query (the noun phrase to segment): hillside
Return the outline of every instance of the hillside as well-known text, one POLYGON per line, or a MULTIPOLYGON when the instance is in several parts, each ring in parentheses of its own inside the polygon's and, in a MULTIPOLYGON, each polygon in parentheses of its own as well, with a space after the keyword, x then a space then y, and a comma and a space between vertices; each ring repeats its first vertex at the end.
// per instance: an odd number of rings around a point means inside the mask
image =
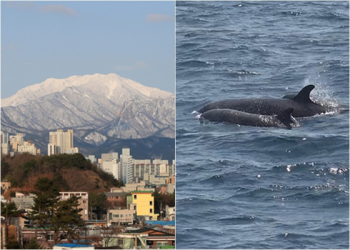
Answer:
POLYGON ((92 164, 80 154, 69 155, 43 156, 34 156, 27 154, 19 154, 14 157, 2 157, 1 166, 1 179, 11 181, 12 187, 12 191, 30 192, 34 190, 34 183, 40 178, 47 177, 54 180, 54 183, 59 187, 61 191, 77 191, 94 192, 96 193, 109 191, 110 187, 123 185, 110 174, 106 173, 92 164))

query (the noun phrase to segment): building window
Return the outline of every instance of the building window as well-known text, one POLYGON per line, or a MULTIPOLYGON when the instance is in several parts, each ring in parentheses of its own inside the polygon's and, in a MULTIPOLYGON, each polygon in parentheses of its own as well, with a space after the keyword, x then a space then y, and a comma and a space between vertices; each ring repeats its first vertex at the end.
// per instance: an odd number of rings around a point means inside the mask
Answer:
POLYGON ((53 234, 48 234, 47 239, 51 241, 53 240, 53 234))
POLYGON ((150 213, 152 214, 153 209, 150 209, 150 213))
POLYGON ((152 201, 150 201, 150 205, 152 206, 152 201))
POLYGON ((137 195, 134 195, 134 199, 137 199, 137 195))

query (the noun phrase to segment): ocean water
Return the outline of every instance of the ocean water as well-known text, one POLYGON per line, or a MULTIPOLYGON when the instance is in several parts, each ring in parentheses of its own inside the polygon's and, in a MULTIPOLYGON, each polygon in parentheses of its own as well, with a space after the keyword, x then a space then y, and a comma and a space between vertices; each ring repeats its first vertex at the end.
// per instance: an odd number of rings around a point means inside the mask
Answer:
POLYGON ((349 112, 333 112, 308 118, 299 119, 301 126, 290 130, 279 128, 266 128, 210 123, 201 124, 193 113, 209 102, 231 98, 280 98, 285 95, 295 93, 308 84, 313 84, 317 87, 312 91, 312 99, 323 104, 349 107, 349 2, 185 2, 176 2, 176 186, 176 244, 178 249, 276 248, 349 249, 349 112))

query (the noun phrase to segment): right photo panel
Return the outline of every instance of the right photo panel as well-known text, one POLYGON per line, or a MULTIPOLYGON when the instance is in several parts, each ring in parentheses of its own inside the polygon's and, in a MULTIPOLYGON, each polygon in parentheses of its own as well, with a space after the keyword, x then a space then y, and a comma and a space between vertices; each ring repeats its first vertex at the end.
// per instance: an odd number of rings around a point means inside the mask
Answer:
POLYGON ((176 1, 176 249, 234 249, 241 248, 260 249, 349 249, 349 2, 273 1, 242 2, 234 1, 176 1))

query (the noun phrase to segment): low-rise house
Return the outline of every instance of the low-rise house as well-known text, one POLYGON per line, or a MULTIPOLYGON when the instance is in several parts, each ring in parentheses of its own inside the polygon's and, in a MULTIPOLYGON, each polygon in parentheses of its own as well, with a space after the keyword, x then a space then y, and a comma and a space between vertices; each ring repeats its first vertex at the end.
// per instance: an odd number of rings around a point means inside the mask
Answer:
POLYGON ((131 194, 131 203, 136 205, 135 206, 136 214, 138 216, 146 216, 150 218, 152 220, 156 220, 158 215, 154 213, 154 199, 153 192, 149 191, 132 191, 131 194))
POLYGON ((30 209, 34 204, 34 196, 21 196, 17 197, 12 197, 10 201, 15 203, 18 210, 26 210, 26 211, 30 209))
POLYGON ((138 190, 138 188, 142 188, 146 186, 146 182, 144 181, 142 181, 138 183, 128 183, 124 185, 126 186, 121 187, 122 191, 126 193, 129 193, 135 190, 138 190))
MULTIPOLYGON (((39 227, 39 228, 37 231, 37 239, 39 244, 41 245, 42 249, 51 249, 54 243, 54 231, 47 230, 47 231, 39 227)), ((28 241, 32 238, 35 237, 35 231, 36 231, 35 227, 25 227, 21 230, 22 232, 22 237, 24 241, 28 241)), ((63 243, 68 243, 67 239, 62 239, 61 241, 65 242, 63 243)))
POLYGON ((144 173, 143 180, 146 181, 147 184, 152 185, 160 186, 161 185, 165 185, 167 182, 169 178, 169 175, 158 175, 146 173, 144 173))
POLYGON ((133 224, 134 218, 136 213, 134 204, 130 204, 128 208, 129 209, 108 209, 107 214, 107 225, 110 226, 128 225, 133 224))
POLYGON ((110 193, 105 193, 106 196, 108 201, 109 201, 112 207, 112 208, 121 207, 126 207, 126 193, 122 192, 108 192, 110 193))
POLYGON ((175 248, 175 235, 153 229, 147 228, 144 228, 136 230, 129 230, 124 233, 120 233, 115 235, 103 235, 103 247, 119 247, 125 249, 158 249, 163 247, 168 248, 175 248))

